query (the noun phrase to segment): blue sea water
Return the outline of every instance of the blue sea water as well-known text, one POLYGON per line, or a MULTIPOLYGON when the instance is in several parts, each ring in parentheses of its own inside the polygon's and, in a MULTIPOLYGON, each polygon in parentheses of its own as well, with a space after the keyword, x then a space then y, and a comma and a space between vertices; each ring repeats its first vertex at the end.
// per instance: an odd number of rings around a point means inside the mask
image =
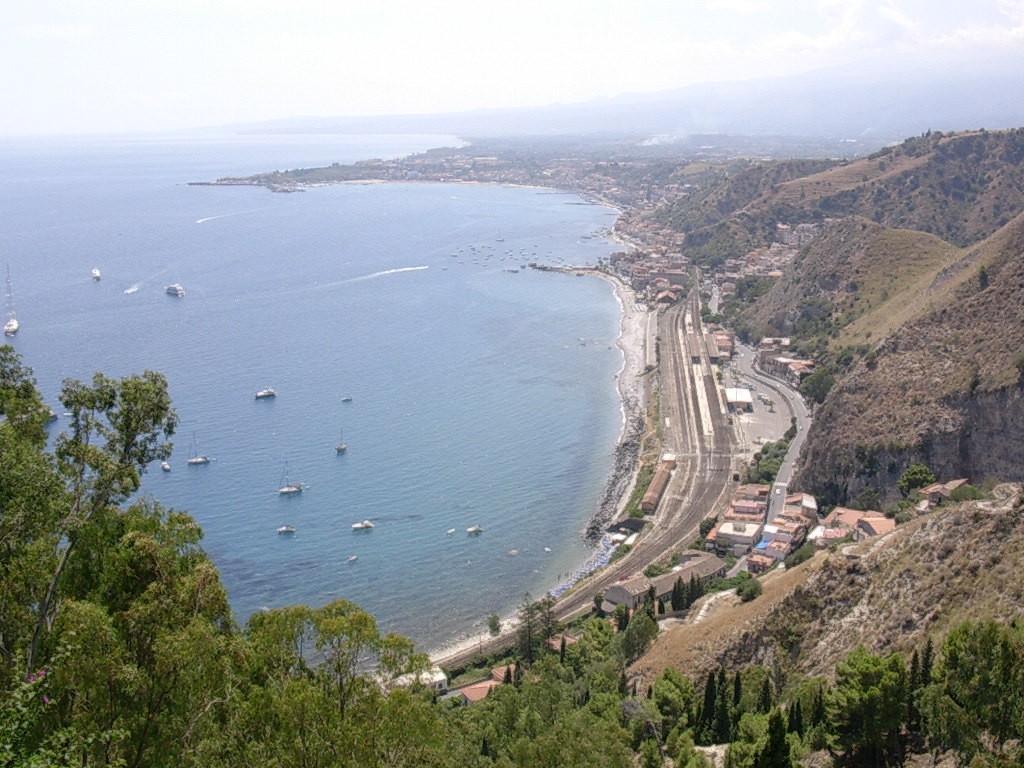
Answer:
POLYGON ((239 622, 261 608, 348 598, 375 614, 383 630, 403 633, 428 651, 482 630, 488 615, 512 613, 526 591, 540 597, 592 553, 580 534, 598 503, 622 423, 615 379, 623 361, 616 347, 620 311, 608 284, 597 279, 523 269, 525 263, 592 264, 615 248, 602 234, 613 225, 615 211, 551 190, 479 185, 399 184, 336 185, 283 195, 252 187, 189 186, 188 181, 405 154, 445 143, 447 137, 243 136, 162 137, 0 143, 0 259, 10 267, 21 330, 13 342, 55 411, 62 379, 158 370, 166 374, 180 421, 170 473, 151 466, 142 490, 166 505, 191 512, 205 531, 204 546, 220 570, 239 622), (305 490, 288 498, 276 493, 286 470, 305 490), (216 460, 202 467, 185 464, 193 444, 216 460), (176 281, 187 296, 173 299, 163 288, 176 281), (270 386, 277 398, 256 401, 255 391, 270 386), (373 530, 353 531, 352 523, 372 519, 373 530), (275 533, 285 523, 297 528, 291 537, 275 533), (339 456, 334 448, 342 437, 349 449, 339 456), (483 535, 466 535, 471 525, 483 526, 483 535))

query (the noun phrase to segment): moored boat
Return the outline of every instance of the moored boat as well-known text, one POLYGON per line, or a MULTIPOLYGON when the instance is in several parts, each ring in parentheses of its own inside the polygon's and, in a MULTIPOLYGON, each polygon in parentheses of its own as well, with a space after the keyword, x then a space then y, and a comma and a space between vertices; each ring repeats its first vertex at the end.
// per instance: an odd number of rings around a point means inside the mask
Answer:
POLYGON ((472 535, 477 535, 483 533, 483 528, 477 524, 467 528, 467 534, 472 535))
POLYGON ((197 444, 195 436, 194 434, 187 464, 192 466, 203 465, 207 464, 213 461, 213 457, 203 454, 198 454, 197 444))
POLYGON ((255 393, 255 399, 268 399, 276 397, 276 391, 272 388, 268 387, 260 390, 255 393))
POLYGON ((278 494, 285 496, 299 494, 303 491, 304 486, 298 482, 291 482, 289 478, 287 462, 286 462, 282 479, 278 489, 278 494))
POLYGON ((296 528, 291 525, 283 525, 277 528, 277 533, 283 535, 293 534, 296 532, 296 528))
POLYGON ((181 298, 185 297, 185 291, 183 287, 180 283, 174 283, 169 285, 165 288, 165 292, 169 295, 181 298))
POLYGON ((162 461, 160 465, 161 470, 165 472, 170 472, 171 470, 171 465, 166 461, 162 461))
POLYGON ((8 317, 4 326, 4 332, 6 336, 13 337, 20 328, 20 324, 16 316, 14 305, 9 265, 8 264, 6 279, 6 293, 7 311, 8 317))
POLYGON ((91 276, 94 281, 99 281, 101 278, 101 271, 97 268, 93 268, 91 271, 91 276))
POLYGON ((343 431, 339 437, 339 441, 336 447, 336 453, 340 454, 344 453, 347 449, 347 443, 344 442, 343 437, 343 431))
POLYGON ((352 524, 352 530, 366 530, 374 528, 374 524, 368 519, 361 520, 363 521, 352 524))

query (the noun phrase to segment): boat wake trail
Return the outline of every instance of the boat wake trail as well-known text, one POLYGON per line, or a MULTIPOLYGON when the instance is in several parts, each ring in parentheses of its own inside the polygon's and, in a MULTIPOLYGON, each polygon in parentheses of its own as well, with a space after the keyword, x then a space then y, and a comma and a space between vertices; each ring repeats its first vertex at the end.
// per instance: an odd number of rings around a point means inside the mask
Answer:
POLYGON ((222 214, 205 217, 200 218, 196 220, 195 224, 201 224, 208 221, 252 213, 266 209, 260 208, 262 209, 253 209, 222 214))
POLYGON ((136 283, 123 291, 124 294, 132 294, 138 291, 140 287, 140 283, 136 283))
POLYGON ((427 270, 429 267, 427 264, 420 266, 402 267, 379 271, 326 284, 319 285, 320 288, 328 288, 348 284, 370 280, 389 275, 408 272, 427 270))

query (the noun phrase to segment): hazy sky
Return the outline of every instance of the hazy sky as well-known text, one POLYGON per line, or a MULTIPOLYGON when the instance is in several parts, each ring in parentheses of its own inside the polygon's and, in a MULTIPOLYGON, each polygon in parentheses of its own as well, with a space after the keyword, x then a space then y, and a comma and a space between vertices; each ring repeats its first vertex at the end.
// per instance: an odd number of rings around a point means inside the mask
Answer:
POLYGON ((0 0, 0 135, 147 131, 303 116, 337 116, 460 111, 479 108, 541 105, 672 88, 702 82, 794 73, 877 55, 945 56, 954 51, 975 50, 979 56, 1012 46, 1022 51, 1021 72, 1024 77, 1024 0, 0 0))

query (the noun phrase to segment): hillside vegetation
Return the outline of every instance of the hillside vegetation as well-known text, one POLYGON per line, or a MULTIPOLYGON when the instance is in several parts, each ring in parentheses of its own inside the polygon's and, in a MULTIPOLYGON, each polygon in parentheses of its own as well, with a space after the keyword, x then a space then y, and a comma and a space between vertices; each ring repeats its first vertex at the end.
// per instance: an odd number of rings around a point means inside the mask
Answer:
MULTIPOLYGON (((821 222, 822 229, 766 294, 737 318, 736 328, 744 337, 791 336, 796 353, 811 357, 838 381, 816 413, 794 482, 826 503, 882 504, 895 498, 896 481, 909 464, 924 463, 942 477, 969 477, 973 483, 1024 479, 1024 291, 1024 129, 1007 131, 925 135, 867 157, 768 185, 716 224, 693 231, 695 258, 714 260, 706 236, 736 256, 750 243, 764 245, 775 222, 821 222)), ((719 184, 747 189, 750 183, 729 177, 719 184)), ((717 199, 742 199, 720 191, 717 199)))

